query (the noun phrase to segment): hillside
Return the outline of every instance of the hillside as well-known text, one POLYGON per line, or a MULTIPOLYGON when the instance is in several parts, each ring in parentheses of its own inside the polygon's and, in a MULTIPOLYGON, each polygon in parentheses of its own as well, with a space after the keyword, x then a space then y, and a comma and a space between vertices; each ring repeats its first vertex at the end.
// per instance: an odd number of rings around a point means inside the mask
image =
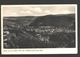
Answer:
POLYGON ((3 21, 4 25, 8 25, 12 24, 10 25, 19 24, 28 25, 38 16, 22 16, 20 17, 4 17, 3 19, 4 23, 3 21))
POLYGON ((31 24, 28 25, 31 26, 48 26, 61 27, 72 27, 70 26, 74 27, 75 21, 75 14, 65 14, 63 15, 49 15, 37 17, 31 24))
POLYGON ((69 14, 67 15, 52 15, 40 16, 36 17, 38 16, 32 16, 16 17, 4 17, 3 22, 4 25, 3 28, 4 33, 3 31, 4 48, 67 48, 71 47, 69 48, 75 47, 75 30, 72 29, 72 28, 76 27, 74 26, 75 22, 74 23, 75 19, 74 14, 69 14), (39 28, 37 27, 33 27, 35 26, 39 26, 39 28), (69 27, 68 29, 65 27, 69 27), (61 28, 64 27, 66 28, 61 28), (71 29, 69 29, 70 27, 71 29), (55 27, 57 28, 54 28, 55 27))

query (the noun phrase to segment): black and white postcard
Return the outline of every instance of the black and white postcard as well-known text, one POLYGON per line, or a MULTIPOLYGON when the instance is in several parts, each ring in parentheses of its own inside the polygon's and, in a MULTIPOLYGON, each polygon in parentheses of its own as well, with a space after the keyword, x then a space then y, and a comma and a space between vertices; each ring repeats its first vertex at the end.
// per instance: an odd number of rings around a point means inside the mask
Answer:
POLYGON ((30 4, 28 5, 1 5, 1 53, 4 54, 77 54, 78 52, 78 43, 77 26, 77 4, 36 4, 30 5, 30 4))

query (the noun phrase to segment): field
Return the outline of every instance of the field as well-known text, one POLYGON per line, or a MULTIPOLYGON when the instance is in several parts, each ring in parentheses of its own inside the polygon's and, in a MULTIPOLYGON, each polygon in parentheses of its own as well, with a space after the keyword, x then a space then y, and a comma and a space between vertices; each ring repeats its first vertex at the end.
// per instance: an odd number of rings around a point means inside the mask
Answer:
MULTIPOLYGON (((50 26, 50 23, 49 26, 43 26, 45 25, 39 26, 38 23, 37 24, 38 26, 34 26, 30 25, 31 23, 33 24, 35 20, 37 17, 38 16, 27 16, 25 17, 4 17, 4 21, 3 19, 4 23, 3 21, 4 25, 3 27, 4 32, 3 36, 5 37, 3 37, 4 43, 4 48, 74 48, 75 46, 75 29, 74 31, 73 26, 69 28, 70 27, 66 28, 68 27, 59 27, 58 28, 58 24, 57 27, 53 26, 50 26)), ((38 22, 40 23, 39 20, 38 22)), ((70 24, 72 24, 71 22, 70 24)), ((60 23, 59 25, 60 26, 60 23)))

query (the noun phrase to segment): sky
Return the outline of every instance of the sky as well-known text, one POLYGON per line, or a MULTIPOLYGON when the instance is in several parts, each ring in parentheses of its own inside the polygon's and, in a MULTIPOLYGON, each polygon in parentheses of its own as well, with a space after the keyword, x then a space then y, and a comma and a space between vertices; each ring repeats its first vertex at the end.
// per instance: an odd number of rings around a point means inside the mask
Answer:
POLYGON ((54 15, 59 14, 66 14, 75 13, 75 6, 71 5, 14 5, 16 6, 12 5, 7 5, 2 7, 3 16, 38 16, 52 14, 54 15))

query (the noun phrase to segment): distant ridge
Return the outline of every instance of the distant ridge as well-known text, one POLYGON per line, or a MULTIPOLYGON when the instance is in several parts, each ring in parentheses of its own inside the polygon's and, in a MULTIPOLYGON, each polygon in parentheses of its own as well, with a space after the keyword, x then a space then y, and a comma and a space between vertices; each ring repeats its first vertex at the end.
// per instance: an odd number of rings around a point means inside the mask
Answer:
POLYGON ((74 26, 75 20, 75 14, 63 14, 55 15, 49 14, 51 15, 40 16, 36 18, 33 22, 28 25, 31 26, 48 26, 61 27, 67 27, 71 26, 69 25, 74 26))
POLYGON ((35 16, 9 16, 7 17, 2 17, 5 18, 19 18, 30 17, 37 17, 35 16))

